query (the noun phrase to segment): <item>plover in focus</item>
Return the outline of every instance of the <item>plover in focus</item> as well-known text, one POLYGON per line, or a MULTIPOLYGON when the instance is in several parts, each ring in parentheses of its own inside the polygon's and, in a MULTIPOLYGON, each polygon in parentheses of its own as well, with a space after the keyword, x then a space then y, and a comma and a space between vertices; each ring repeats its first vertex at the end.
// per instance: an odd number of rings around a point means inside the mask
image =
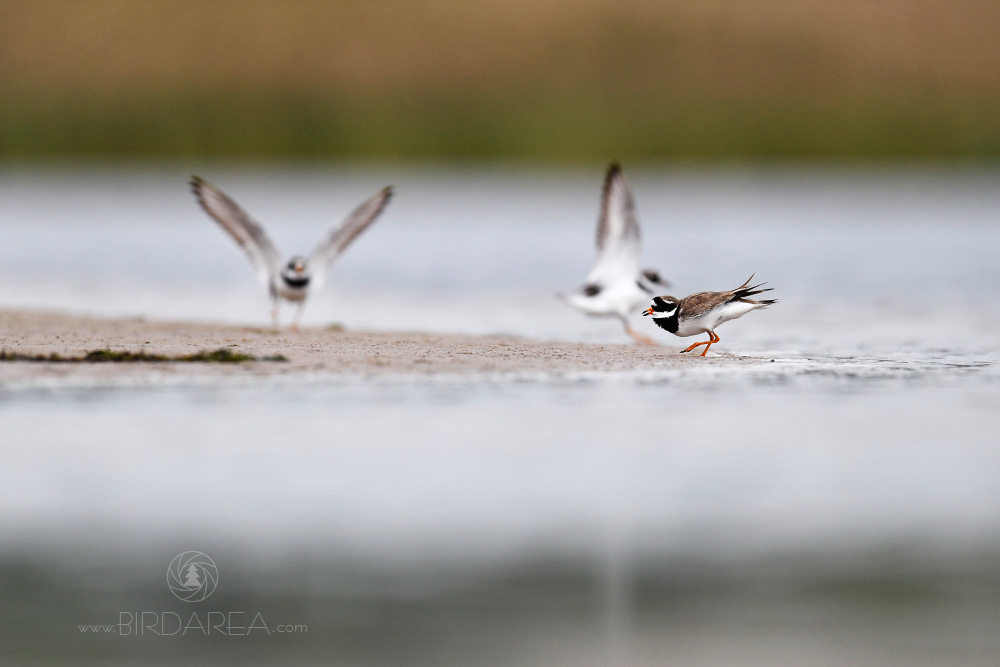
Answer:
POLYGON ((688 352, 704 344, 705 349, 700 356, 705 356, 712 344, 717 343, 720 339, 714 330, 723 323, 740 317, 753 310, 765 308, 777 302, 777 299, 753 300, 748 297, 771 290, 773 288, 759 289, 764 283, 748 287, 753 275, 744 284, 732 291, 720 292, 703 292, 694 294, 679 300, 671 296, 658 296, 653 298, 650 307, 643 312, 643 316, 652 316, 656 325, 669 332, 681 337, 687 337, 706 332, 710 337, 708 341, 695 343, 680 352, 688 352))

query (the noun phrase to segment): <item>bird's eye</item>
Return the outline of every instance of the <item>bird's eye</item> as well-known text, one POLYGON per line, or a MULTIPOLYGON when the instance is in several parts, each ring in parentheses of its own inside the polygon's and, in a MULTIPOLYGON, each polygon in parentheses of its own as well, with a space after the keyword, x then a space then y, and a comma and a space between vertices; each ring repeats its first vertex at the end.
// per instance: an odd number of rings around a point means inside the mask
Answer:
POLYGON ((585 286, 583 291, 586 296, 595 296, 599 294, 601 290, 600 286, 591 284, 585 286))
POLYGON ((648 270, 644 272, 645 277, 650 281, 656 283, 660 282, 660 276, 656 271, 648 270))

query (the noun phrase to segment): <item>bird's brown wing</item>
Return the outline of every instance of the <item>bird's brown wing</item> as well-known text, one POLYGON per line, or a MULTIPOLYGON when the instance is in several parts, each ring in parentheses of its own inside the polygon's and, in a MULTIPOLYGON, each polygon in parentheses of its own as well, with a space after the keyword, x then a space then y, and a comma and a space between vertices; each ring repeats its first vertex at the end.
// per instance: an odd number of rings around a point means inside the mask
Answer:
POLYGON ((724 292, 703 292, 694 294, 686 297, 680 301, 679 308, 679 316, 689 318, 696 317, 705 313, 720 305, 732 300, 735 295, 734 291, 728 291, 724 292))

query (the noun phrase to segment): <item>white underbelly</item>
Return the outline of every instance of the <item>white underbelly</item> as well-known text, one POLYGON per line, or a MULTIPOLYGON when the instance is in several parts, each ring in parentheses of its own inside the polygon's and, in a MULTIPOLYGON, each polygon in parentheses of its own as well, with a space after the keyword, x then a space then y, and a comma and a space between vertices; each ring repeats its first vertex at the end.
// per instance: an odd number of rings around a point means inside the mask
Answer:
POLYGON ((688 337, 709 331, 712 327, 714 322, 714 318, 709 319, 710 313, 695 318, 685 319, 678 324, 678 328, 675 335, 682 337, 688 337))
POLYGON ((754 304, 738 301, 730 302, 694 318, 686 319, 679 324, 676 335, 685 337, 713 331, 723 323, 738 318, 754 309, 758 308, 761 304, 754 304))
POLYGON ((288 301, 297 302, 305 300, 308 294, 308 286, 300 287, 292 287, 282 283, 274 285, 273 293, 280 298, 288 301))

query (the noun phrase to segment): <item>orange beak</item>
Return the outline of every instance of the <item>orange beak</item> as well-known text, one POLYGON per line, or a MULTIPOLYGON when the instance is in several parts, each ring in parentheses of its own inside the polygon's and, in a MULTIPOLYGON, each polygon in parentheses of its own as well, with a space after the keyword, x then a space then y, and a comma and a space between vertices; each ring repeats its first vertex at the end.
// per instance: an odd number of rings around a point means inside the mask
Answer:
POLYGON ((301 274, 304 270, 304 266, 300 265, 297 265, 294 269, 297 274, 301 274))
POLYGON ((644 311, 643 311, 642 315, 644 316, 648 316, 652 314, 654 312, 652 306, 644 311))

